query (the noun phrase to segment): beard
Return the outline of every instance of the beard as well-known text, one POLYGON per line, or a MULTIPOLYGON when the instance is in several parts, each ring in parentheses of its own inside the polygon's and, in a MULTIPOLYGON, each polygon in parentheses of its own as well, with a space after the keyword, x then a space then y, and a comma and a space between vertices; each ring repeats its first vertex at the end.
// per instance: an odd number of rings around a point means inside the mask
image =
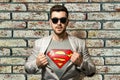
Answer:
POLYGON ((60 32, 56 32, 58 31, 54 30, 54 33, 59 36, 64 34, 66 31, 66 29, 65 29, 60 32))

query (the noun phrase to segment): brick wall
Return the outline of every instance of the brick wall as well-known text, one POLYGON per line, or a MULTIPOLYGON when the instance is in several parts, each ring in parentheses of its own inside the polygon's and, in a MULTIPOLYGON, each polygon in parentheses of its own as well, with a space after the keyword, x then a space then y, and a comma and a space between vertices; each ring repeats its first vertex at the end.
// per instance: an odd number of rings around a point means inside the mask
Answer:
POLYGON ((73 35, 75 35, 81 38, 86 39, 89 52, 96 66, 97 70, 97 74, 95 76, 88 78, 90 77, 86 77, 82 80, 120 80, 120 0, 0 0, 0 80, 39 80, 41 76, 37 75, 29 74, 25 74, 24 67, 24 63, 26 59, 30 54, 31 53, 29 53, 33 45, 34 40, 41 37, 50 35, 51 33, 52 32, 48 22, 49 18, 49 8, 55 4, 64 4, 68 9, 70 13, 70 22, 68 28, 68 32, 73 35))

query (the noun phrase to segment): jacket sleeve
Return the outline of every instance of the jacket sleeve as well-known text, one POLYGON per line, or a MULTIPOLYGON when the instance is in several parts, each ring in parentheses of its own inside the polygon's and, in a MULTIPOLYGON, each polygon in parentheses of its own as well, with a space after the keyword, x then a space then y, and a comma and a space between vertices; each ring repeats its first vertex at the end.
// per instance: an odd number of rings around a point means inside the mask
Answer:
POLYGON ((25 67, 25 71, 30 74, 36 73, 41 69, 37 67, 36 62, 36 56, 37 56, 39 52, 40 46, 39 46, 37 41, 35 41, 35 44, 31 52, 29 53, 32 53, 28 58, 24 66, 25 67))
POLYGON ((91 58, 90 57, 90 56, 86 47, 85 41, 83 39, 82 44, 79 44, 83 46, 79 48, 81 48, 80 52, 81 51, 83 57, 83 61, 81 65, 76 68, 81 71, 87 76, 93 76, 95 74, 96 70, 94 63, 93 63, 91 58))

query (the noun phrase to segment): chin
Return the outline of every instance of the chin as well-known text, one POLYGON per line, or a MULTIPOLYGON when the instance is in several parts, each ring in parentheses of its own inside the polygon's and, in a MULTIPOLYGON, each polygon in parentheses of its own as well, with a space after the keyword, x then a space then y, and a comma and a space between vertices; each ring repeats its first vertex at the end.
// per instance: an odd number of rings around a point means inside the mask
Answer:
POLYGON ((63 30, 59 31, 55 31, 53 32, 57 35, 61 35, 65 33, 65 30, 61 31, 63 30))
POLYGON ((65 34, 64 33, 64 32, 53 32, 57 35, 65 34))
POLYGON ((56 35, 60 35, 64 33, 55 33, 56 35))

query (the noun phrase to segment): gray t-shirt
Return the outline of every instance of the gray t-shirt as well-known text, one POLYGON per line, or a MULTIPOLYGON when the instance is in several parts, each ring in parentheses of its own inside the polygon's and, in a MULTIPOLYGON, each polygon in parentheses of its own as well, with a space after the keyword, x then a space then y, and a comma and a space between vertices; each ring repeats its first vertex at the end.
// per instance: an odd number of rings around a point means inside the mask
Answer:
MULTIPOLYGON (((51 42, 48 47, 46 53, 47 53, 54 49, 58 49, 71 50, 72 52, 72 48, 68 39, 64 39, 66 40, 60 41, 51 40, 51 42)), ((58 68, 54 62, 48 57, 49 65, 54 71, 60 79, 60 77, 61 77, 63 72, 65 71, 68 64, 69 64, 70 60, 66 63, 65 62, 65 66, 64 64, 62 68, 58 68)))

